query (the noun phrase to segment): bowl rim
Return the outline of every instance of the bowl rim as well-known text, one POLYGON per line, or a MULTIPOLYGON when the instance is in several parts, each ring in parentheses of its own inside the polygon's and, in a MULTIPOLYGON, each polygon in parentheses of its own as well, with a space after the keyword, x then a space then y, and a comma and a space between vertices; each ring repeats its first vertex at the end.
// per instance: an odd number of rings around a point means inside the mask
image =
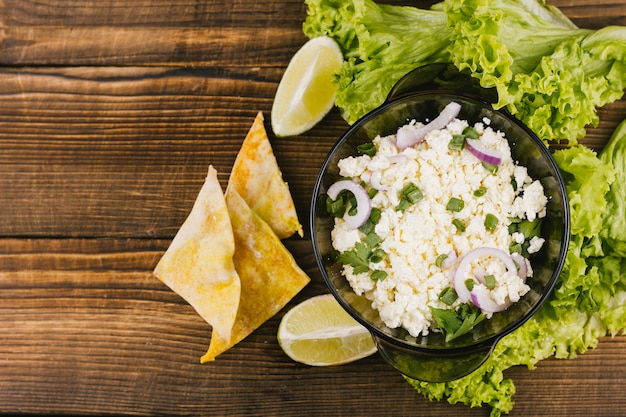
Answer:
POLYGON ((528 321, 543 305, 549 298, 552 293, 564 266, 570 241, 571 219, 569 200, 562 175, 549 149, 541 139, 529 128, 505 109, 495 109, 491 102, 477 95, 450 89, 443 88, 421 90, 403 94, 395 98, 389 99, 379 106, 362 117, 349 127, 333 145, 327 154, 318 172, 313 190, 309 215, 309 225, 314 255, 321 274, 327 287, 344 310, 370 331, 374 339, 380 338, 393 345, 425 354, 436 354, 447 353, 457 355, 461 353, 469 353, 489 348, 493 349, 499 340, 514 331, 528 321), (397 338, 382 331, 366 320, 340 295, 329 277, 323 262, 323 256, 317 243, 316 218, 318 214, 319 196, 323 195, 322 189, 324 176, 335 153, 359 127, 400 102, 443 95, 447 95, 470 101, 485 107, 489 107, 490 111, 498 113, 509 121, 515 124, 525 132, 544 156, 557 180, 563 208, 562 234, 561 245, 555 266, 538 301, 518 319, 507 325, 498 332, 484 339, 461 346, 441 346, 408 344, 397 338))

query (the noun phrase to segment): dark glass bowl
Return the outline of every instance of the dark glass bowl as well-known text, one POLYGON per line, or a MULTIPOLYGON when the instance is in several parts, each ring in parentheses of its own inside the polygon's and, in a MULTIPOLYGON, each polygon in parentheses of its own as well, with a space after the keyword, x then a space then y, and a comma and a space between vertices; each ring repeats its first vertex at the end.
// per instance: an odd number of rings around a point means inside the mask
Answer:
MULTIPOLYGON (((567 196, 561 175, 548 149, 536 135, 508 113, 494 109, 485 96, 453 88, 434 88, 430 84, 426 90, 411 91, 406 82, 401 89, 395 89, 386 103, 368 114, 351 126, 333 147, 322 165, 314 188, 310 218, 311 232, 315 256, 326 284, 343 308, 370 331, 381 355, 400 372, 414 379, 433 382, 451 381, 471 373, 486 360, 499 340, 528 320, 549 296, 562 269, 569 241, 570 217, 567 196), (528 169, 529 175, 542 183, 548 199, 547 214, 542 223, 541 235, 545 240, 542 250, 530 260, 535 275, 527 282, 531 289, 520 301, 488 320, 484 320, 469 333, 447 343, 441 333, 432 332, 427 336, 409 338, 406 331, 387 327, 365 297, 356 295, 342 274, 342 265, 334 260, 331 236, 334 220, 325 210, 326 189, 340 178, 337 163, 341 158, 358 155, 357 146, 369 142, 378 135, 384 136, 394 134, 398 128, 412 119, 421 121, 434 119, 451 100, 463 105, 459 118, 473 123, 488 117, 493 128, 504 132, 510 144, 513 158, 528 169)), ((420 87, 423 76, 418 76, 420 87)))

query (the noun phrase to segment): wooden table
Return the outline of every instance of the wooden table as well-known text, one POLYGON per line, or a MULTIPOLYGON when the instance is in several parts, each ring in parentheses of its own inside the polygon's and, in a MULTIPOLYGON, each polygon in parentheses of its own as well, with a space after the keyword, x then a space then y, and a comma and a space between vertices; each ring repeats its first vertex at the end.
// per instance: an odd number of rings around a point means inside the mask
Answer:
MULTIPOLYGON (((210 327, 180 298, 154 277, 151 272, 190 209, 210 163, 215 166, 224 185, 239 147, 258 110, 269 114, 276 87, 290 57, 306 40, 300 30, 307 11, 302 0, 238 0, 223 2, 216 0, 3 0, 0 4, 0 352, 0 413, 73 415, 298 416, 302 415, 389 416, 487 416, 490 410, 426 401, 377 355, 342 367, 314 368, 293 363, 280 351, 275 335, 282 312, 212 364, 198 363, 210 340, 210 327)), ((595 349, 574 360, 544 360, 534 372, 521 367, 507 372, 517 385, 515 416, 622 416, 626 407, 626 337, 606 338, 595 349)), ((289 183, 305 228, 315 174, 329 148, 346 126, 335 109, 320 126, 299 137, 281 140, 269 135, 285 178, 289 183)), ((589 5, 583 0, 551 0, 578 24, 592 29, 611 24, 626 25, 626 0, 601 0, 589 5)), ((327 292, 313 258, 309 237, 284 242, 313 281, 290 305, 313 295, 327 292)), ((602 108, 600 127, 590 130, 585 143, 599 150, 619 121, 626 117, 626 101, 602 108)))

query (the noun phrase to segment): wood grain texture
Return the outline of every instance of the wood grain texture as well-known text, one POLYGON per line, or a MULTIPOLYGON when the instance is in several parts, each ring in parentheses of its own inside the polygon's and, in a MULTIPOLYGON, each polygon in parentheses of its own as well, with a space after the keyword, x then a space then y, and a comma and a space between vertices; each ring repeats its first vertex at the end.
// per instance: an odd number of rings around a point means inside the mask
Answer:
MULTIPOLYGON (((274 93, 289 59, 306 39, 300 30, 307 10, 303 0, 258 1, 236 0, 226 3, 216 0, 0 0, 0 275, 0 414, 40 415, 209 416, 414 416, 489 416, 489 407, 476 409, 426 400, 377 355, 342 367, 313 368, 291 362, 276 342, 276 331, 284 310, 213 363, 201 365, 198 360, 208 347, 211 330, 192 308, 151 274, 191 207, 210 163, 215 166, 224 187, 237 152, 258 110, 264 112, 268 121, 274 93)), ((626 337, 603 338, 598 348, 572 360, 544 360, 534 371, 515 367, 506 373, 517 385, 513 416, 622 416, 626 405, 626 337)), ((318 127, 296 138, 279 139, 270 134, 271 143, 306 230, 312 190, 317 170, 331 146, 347 126, 335 109, 318 127)), ((597 28, 610 24, 626 25, 626 1, 604 0, 591 4, 578 0, 550 0, 581 27, 597 28)), ((315 263, 308 233, 304 239, 290 238, 284 243, 313 281, 286 308, 314 295, 328 292, 315 263)), ((600 109, 601 125, 590 129, 584 143, 599 151, 617 124, 626 116, 626 102, 622 101, 600 109)), ((430 5, 432 1, 386 1, 391 4, 430 5)))
MULTIPOLYGON (((2 239, 0 245, 0 354, 3 359, 0 377, 0 411, 40 414, 137 415, 277 416, 328 415, 338 416, 395 415, 453 416, 488 416, 488 410, 428 401, 414 390, 377 355, 341 367, 315 368, 293 363, 285 357, 276 340, 280 313, 246 339, 211 363, 200 365, 199 358, 208 348, 210 328, 186 303, 150 274, 169 240, 2 239)), ((533 372, 521 367, 510 369, 506 376, 514 379, 518 388, 513 416, 583 416, 587 415, 618 416, 626 405, 621 386, 626 382, 625 337, 604 338, 597 349, 572 360, 544 360, 533 372)), ((294 299, 286 308, 310 296, 326 292, 316 271, 307 241, 288 242, 288 247, 300 260, 301 265, 313 278, 313 283, 294 299)))

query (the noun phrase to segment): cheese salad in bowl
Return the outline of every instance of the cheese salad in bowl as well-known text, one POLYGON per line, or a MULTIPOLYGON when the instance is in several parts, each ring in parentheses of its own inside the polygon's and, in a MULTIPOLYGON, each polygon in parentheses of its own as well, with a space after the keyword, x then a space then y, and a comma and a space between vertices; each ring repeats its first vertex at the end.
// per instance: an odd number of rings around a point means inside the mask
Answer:
POLYGON ((468 373, 484 361, 499 339, 527 320, 549 294, 561 269, 569 235, 569 214, 562 179, 544 144, 510 116, 493 110, 489 104, 468 97, 440 94, 419 94, 388 103, 352 126, 331 152, 320 174, 315 192, 311 222, 314 247, 323 275, 331 291, 346 310, 370 330, 382 356, 407 376, 430 381, 451 380, 468 373))

